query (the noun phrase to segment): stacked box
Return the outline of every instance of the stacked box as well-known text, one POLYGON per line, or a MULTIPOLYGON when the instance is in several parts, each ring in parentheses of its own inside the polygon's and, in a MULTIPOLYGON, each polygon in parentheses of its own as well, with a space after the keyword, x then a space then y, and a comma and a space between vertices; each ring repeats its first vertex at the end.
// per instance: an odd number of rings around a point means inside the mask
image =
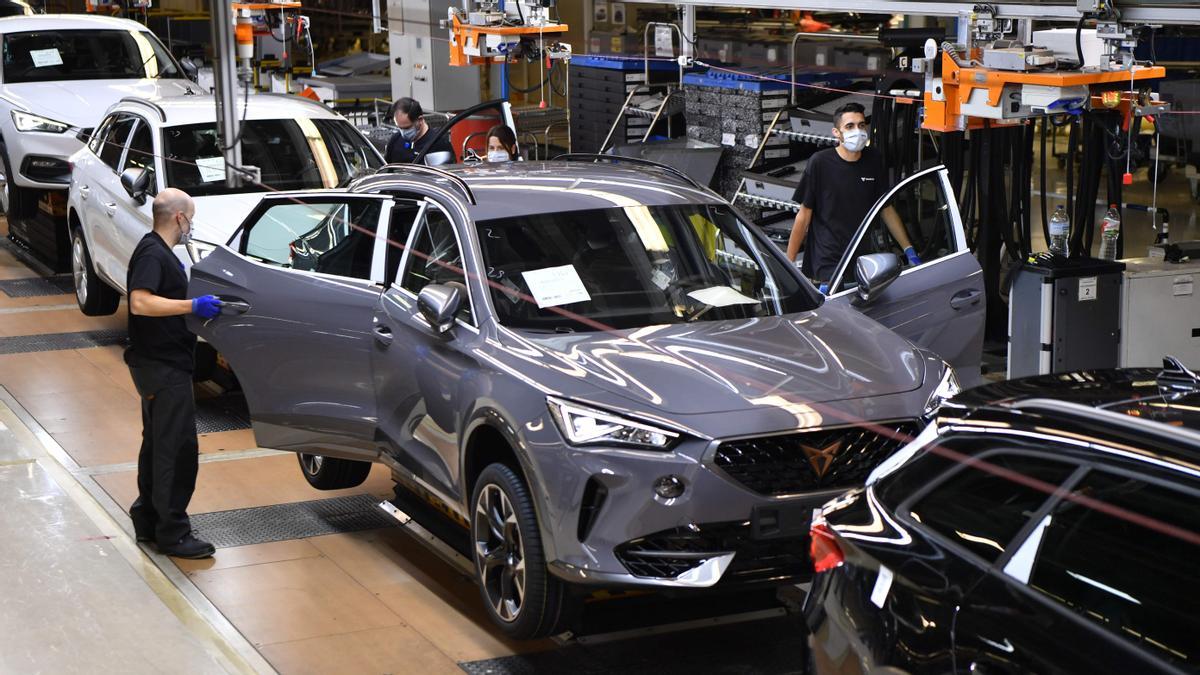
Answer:
MULTIPOLYGON (((620 118, 609 146, 640 142, 652 120, 622 114, 622 108, 629 93, 645 82, 644 65, 642 59, 609 58, 594 55, 573 58, 570 63, 569 101, 572 151, 590 153, 598 152, 616 119, 620 118)), ((654 61, 650 68, 650 89, 641 89, 630 104, 635 104, 657 93, 665 94, 668 85, 677 82, 679 68, 674 63, 654 61)))
MULTIPOLYGON (((705 74, 689 74, 684 77, 685 111, 688 138, 725 146, 726 150, 718 171, 718 191, 727 198, 732 198, 740 184, 741 171, 747 168, 775 114, 788 106, 789 92, 787 83, 775 79, 766 80, 746 75, 710 71, 705 74)), ((788 138, 780 136, 768 138, 761 161, 787 159, 791 153, 788 138)))

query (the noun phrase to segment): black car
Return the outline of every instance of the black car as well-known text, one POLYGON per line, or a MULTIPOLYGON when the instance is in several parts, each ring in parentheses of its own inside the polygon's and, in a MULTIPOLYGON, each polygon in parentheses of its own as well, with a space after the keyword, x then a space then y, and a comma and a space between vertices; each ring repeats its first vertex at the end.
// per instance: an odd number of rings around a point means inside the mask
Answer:
POLYGON ((812 522, 812 558, 816 574, 804 609, 817 673, 1171 673, 1200 671, 1200 383, 1196 375, 1169 358, 1165 368, 1078 372, 1003 382, 966 391, 943 407, 936 422, 873 473, 865 485, 825 505, 812 522))

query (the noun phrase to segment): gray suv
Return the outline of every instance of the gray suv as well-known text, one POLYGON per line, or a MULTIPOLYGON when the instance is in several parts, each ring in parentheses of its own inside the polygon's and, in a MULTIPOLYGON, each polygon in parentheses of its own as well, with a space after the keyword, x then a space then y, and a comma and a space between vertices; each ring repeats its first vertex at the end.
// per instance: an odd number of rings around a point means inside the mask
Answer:
POLYGON ((926 415, 959 388, 949 362, 977 375, 983 322, 980 269, 967 249, 944 169, 915 175, 877 205, 842 263, 827 299, 762 235, 719 197, 665 166, 583 159, 450 168, 390 167, 343 190, 268 194, 227 245, 200 247, 192 271, 191 294, 217 294, 227 303, 221 316, 192 328, 222 352, 242 385, 260 446, 298 452, 307 479, 318 488, 344 488, 363 482, 373 461, 389 465, 396 479, 467 527, 481 593, 493 620, 512 637, 527 638, 552 633, 579 586, 694 589, 787 581, 810 574, 806 538, 812 509, 851 486, 922 428, 926 415), (873 214, 885 203, 897 204, 926 264, 904 269, 873 214))

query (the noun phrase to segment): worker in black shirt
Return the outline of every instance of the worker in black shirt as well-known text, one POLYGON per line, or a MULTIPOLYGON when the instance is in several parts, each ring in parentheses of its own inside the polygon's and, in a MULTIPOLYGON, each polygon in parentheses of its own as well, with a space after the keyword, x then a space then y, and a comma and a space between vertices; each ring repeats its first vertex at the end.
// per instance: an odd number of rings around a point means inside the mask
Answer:
POLYGON ((192 376, 196 338, 187 328, 184 316, 192 314, 208 320, 220 314, 220 301, 212 295, 187 300, 187 274, 172 248, 189 241, 195 207, 192 199, 179 189, 167 188, 152 203, 153 229, 140 240, 129 263, 127 278, 130 344, 124 357, 141 400, 143 432, 138 461, 138 498, 129 510, 138 541, 156 541, 160 553, 190 559, 210 557, 215 551, 213 545, 193 537, 187 510, 196 482, 198 467, 198 449, 192 376))
MULTIPOLYGON (((835 110, 833 132, 839 143, 836 147, 820 151, 810 156, 794 198, 800 205, 788 243, 787 254, 790 260, 795 260, 802 244, 806 249, 801 272, 822 286, 823 293, 853 236, 876 201, 887 191, 885 169, 877 152, 868 146, 869 126, 863 105, 851 101, 835 110)), ((890 233, 903 250, 909 263, 917 266, 920 262, 897 212, 890 204, 882 210, 882 216, 890 233)))
POLYGON ((414 99, 406 97, 397 100, 392 106, 392 114, 395 124, 399 127, 399 131, 388 143, 384 157, 388 163, 412 163, 423 150, 430 160, 443 159, 439 164, 455 163, 456 159, 450 140, 449 134, 443 135, 434 145, 430 146, 435 135, 424 118, 424 113, 420 103, 414 99))

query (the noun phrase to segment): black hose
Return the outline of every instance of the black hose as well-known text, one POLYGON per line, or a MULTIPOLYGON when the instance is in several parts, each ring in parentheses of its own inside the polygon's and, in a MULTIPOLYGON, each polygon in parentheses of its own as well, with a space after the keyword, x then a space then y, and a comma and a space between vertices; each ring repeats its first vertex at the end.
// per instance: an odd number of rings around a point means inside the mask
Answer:
POLYGON ((1067 197, 1066 212, 1070 218, 1074 212, 1075 199, 1075 170, 1074 172, 1076 153, 1078 148, 1079 136, 1078 130, 1079 125, 1073 120, 1069 131, 1066 164, 1067 197))
POLYGON ((1078 61, 1078 67, 1082 69, 1085 63, 1082 49, 1081 36, 1081 32, 1085 21, 1087 17, 1087 13, 1082 13, 1077 23, 1075 35, 1075 44, 1078 61))
POLYGON ((1048 224, 1048 213, 1046 188, 1047 180, 1047 134, 1048 130, 1047 119, 1043 118, 1040 125, 1041 144, 1040 185, 1040 189, 1041 197, 1040 201, 1043 233, 1045 242, 1049 245, 1050 239, 1050 234, 1048 224))
POLYGON ((505 77, 510 90, 523 94, 528 94, 538 91, 548 84, 552 75, 554 66, 554 62, 552 59, 551 66, 547 71, 545 78, 538 84, 526 88, 518 87, 511 82, 511 74, 512 68, 507 68, 505 77))

